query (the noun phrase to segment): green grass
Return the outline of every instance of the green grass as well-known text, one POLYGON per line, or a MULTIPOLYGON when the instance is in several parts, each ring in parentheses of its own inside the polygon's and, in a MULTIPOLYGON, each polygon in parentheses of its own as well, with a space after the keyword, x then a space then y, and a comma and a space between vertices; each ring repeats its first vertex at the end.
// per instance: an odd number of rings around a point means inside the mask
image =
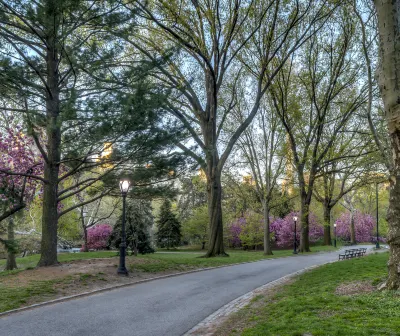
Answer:
MULTIPOLYGON (((265 259, 293 256, 292 250, 284 250, 274 251, 272 256, 264 256, 262 251, 252 252, 254 251, 231 250, 227 252, 230 256, 228 257, 203 258, 201 254, 194 254, 193 252, 167 253, 158 253, 141 256, 140 257, 153 261, 151 263, 147 263, 136 265, 134 265, 134 268, 146 272, 159 272, 171 270, 176 270, 181 271, 189 269, 212 267, 260 260, 265 259)), ((314 253, 334 250, 334 248, 329 246, 317 246, 312 249, 314 253)))
POLYGON ((24 305, 28 304, 30 299, 34 299, 40 297, 42 302, 56 292, 54 287, 55 281, 31 281, 28 286, 22 287, 3 287, 0 283, 0 312, 18 308, 24 305))
MULTIPOLYGON (((246 314, 244 311, 242 325, 254 324, 253 326, 243 331, 242 336, 300 336, 304 335, 321 336, 357 336, 400 335, 400 292, 378 291, 348 296, 335 294, 335 290, 340 284, 357 281, 367 281, 375 285, 384 279, 387 271, 388 253, 381 253, 361 258, 325 265, 298 277, 294 283, 286 286, 274 296, 255 310, 248 306, 246 314)), ((238 335, 234 331, 231 335, 238 335)))

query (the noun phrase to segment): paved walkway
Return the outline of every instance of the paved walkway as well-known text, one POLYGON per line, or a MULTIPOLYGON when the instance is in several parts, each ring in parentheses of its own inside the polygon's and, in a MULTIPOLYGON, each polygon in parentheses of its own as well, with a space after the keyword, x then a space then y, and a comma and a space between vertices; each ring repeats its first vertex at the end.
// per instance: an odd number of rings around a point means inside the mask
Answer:
MULTIPOLYGON (((183 334, 214 312, 232 300, 265 284, 291 273, 313 265, 318 265, 338 259, 338 252, 331 252, 267 260, 215 269, 152 281, 64 302, 41 307, 0 318, 0 334, 6 336, 113 336, 178 336, 183 334)), ((373 245, 365 246, 372 250, 373 245)))

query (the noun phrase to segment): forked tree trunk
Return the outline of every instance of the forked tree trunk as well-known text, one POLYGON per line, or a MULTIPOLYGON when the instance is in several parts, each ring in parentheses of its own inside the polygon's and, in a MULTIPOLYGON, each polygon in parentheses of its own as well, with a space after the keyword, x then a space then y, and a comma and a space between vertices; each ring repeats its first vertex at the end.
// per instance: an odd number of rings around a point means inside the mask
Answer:
POLYGON ((271 250, 270 233, 270 226, 269 213, 269 209, 268 205, 266 201, 265 200, 263 206, 264 220, 264 255, 273 255, 272 248, 271 250))
POLYGON ((324 204, 324 245, 332 245, 331 232, 331 225, 330 221, 331 215, 331 209, 329 205, 328 204, 324 204))
POLYGON ((393 163, 393 167, 390 172, 390 193, 388 215, 387 217, 389 226, 388 237, 388 243, 390 247, 390 253, 388 265, 388 279, 386 285, 388 289, 400 289, 400 18, 400 0, 374 0, 377 12, 380 43, 380 65, 379 78, 380 88, 384 104, 390 138, 392 146, 393 163))
POLYGON ((302 252, 310 252, 309 241, 309 205, 307 201, 302 199, 301 202, 301 208, 300 219, 301 227, 300 244, 299 251, 302 252))
MULTIPOLYGON (((59 84, 59 59, 53 30, 48 41, 48 42, 49 48, 47 51, 47 85, 49 89, 46 93, 46 118, 47 130, 46 128, 47 142, 46 146, 47 152, 47 161, 44 166, 44 179, 48 182, 44 184, 43 191, 42 233, 41 248, 41 257, 37 266, 49 266, 58 264, 57 255, 57 238, 58 216, 57 208, 59 168, 61 155, 60 154, 61 134, 59 113, 60 115, 59 84)), ((50 9, 54 10, 54 5, 49 5, 50 9)))
MULTIPOLYGON (((12 251, 8 251, 7 254, 7 260, 5 270, 12 270, 17 269, 16 258, 15 253, 12 251)), ((15 238, 14 231, 14 221, 12 216, 11 216, 8 223, 7 233, 8 237, 7 239, 12 242, 15 238)))
POLYGON ((208 207, 209 220, 210 226, 210 236, 208 248, 206 255, 206 257, 223 256, 227 256, 224 249, 223 238, 222 205, 221 207, 222 195, 222 188, 220 176, 218 174, 210 178, 207 176, 208 207))

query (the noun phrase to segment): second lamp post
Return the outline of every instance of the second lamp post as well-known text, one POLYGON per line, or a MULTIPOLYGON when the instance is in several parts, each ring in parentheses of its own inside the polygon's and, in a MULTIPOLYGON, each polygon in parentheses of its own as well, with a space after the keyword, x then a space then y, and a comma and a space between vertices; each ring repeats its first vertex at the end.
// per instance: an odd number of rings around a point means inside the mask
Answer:
POLYGON ((123 275, 128 275, 128 272, 125 265, 126 247, 126 233, 125 229, 126 211, 126 197, 130 187, 130 181, 125 179, 126 180, 121 180, 119 185, 120 187, 121 192, 123 201, 122 218, 121 236, 120 251, 120 260, 118 269, 117 273, 123 275))

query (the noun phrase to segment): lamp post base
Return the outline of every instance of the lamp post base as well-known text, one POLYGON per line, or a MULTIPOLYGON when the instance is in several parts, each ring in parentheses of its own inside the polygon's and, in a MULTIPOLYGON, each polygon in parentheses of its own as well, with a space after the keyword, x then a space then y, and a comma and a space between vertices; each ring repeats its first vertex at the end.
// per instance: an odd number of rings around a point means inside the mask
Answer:
POLYGON ((380 245, 379 242, 376 242, 376 248, 375 246, 376 249, 380 249, 380 245))
POLYGON ((293 254, 298 254, 298 252, 297 251, 293 251, 293 254))
POLYGON ((126 268, 124 267, 119 267, 117 271, 118 274, 120 275, 124 275, 128 276, 128 272, 126 268))

